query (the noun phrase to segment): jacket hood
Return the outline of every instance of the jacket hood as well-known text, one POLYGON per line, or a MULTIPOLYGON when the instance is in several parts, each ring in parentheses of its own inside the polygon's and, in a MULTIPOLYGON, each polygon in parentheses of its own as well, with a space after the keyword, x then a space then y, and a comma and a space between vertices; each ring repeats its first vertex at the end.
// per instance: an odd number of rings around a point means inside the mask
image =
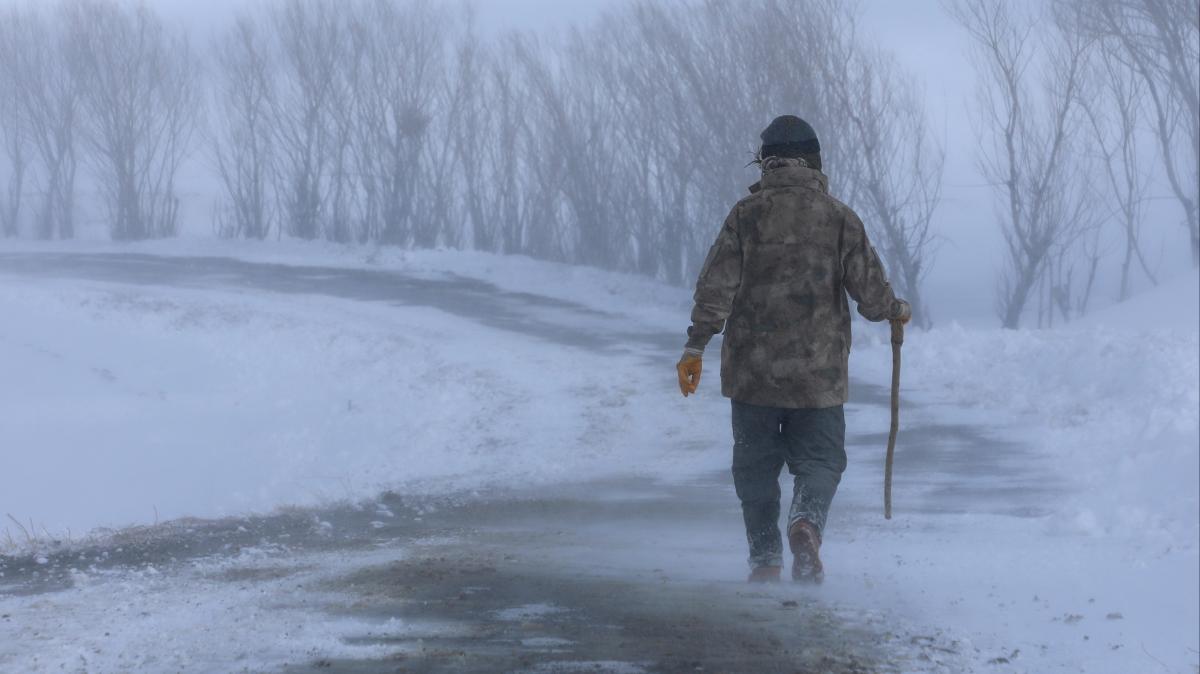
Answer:
POLYGON ((810 168, 802 159, 790 158, 769 157, 763 160, 761 180, 748 188, 752 194, 763 189, 785 187, 804 187, 828 193, 828 178, 820 171, 810 168))

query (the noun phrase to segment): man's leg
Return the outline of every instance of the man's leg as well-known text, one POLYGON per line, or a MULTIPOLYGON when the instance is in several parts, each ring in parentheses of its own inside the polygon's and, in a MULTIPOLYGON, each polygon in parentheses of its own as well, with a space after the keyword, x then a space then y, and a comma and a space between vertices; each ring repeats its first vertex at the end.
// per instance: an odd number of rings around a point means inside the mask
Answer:
POLYGON ((844 419, 842 406, 832 408, 789 410, 782 426, 787 462, 791 473, 795 476, 792 504, 789 510, 788 527, 789 546, 793 555, 792 580, 818 583, 823 580, 824 572, 819 553, 828 511, 846 465, 846 456, 844 448, 844 419))
POLYGON ((819 538, 823 536, 827 515, 848 460, 844 446, 845 426, 843 406, 825 408, 789 410, 782 424, 782 433, 789 470, 794 477, 794 492, 788 520, 789 528, 798 520, 810 522, 819 538))
POLYGON ((741 502, 750 553, 749 562, 752 569, 763 567, 782 567, 782 544, 778 523, 780 512, 779 474, 784 463, 784 449, 781 442, 780 427, 783 411, 776 408, 751 405, 733 400, 732 405, 732 421, 734 442, 732 471, 737 495, 741 502))

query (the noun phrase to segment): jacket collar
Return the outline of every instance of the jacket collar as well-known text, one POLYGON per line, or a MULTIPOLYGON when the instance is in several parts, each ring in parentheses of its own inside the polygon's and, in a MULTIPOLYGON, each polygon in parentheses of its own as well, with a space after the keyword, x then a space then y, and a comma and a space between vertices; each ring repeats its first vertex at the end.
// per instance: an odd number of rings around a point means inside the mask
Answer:
POLYGON ((828 178, 824 174, 817 170, 810 168, 800 159, 771 157, 764 160, 763 165, 763 174, 761 180, 748 188, 752 194, 766 188, 795 187, 802 187, 828 193, 828 178))

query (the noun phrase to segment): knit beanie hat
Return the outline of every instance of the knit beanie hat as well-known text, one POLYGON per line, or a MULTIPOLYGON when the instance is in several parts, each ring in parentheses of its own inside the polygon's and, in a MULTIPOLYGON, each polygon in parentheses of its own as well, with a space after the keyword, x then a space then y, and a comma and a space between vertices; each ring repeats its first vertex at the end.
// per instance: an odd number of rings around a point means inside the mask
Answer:
POLYGON ((762 158, 773 156, 780 157, 803 158, 811 168, 820 170, 821 166, 819 141, 813 128, 801 118, 791 115, 785 115, 775 118, 767 128, 760 135, 762 143, 759 155, 762 158))

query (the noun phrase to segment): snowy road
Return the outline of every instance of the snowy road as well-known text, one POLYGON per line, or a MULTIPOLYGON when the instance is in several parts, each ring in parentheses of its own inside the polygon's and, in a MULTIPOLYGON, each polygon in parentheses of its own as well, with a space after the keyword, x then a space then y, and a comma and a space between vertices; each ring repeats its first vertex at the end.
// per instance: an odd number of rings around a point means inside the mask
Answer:
MULTIPOLYGON (((769 672, 1013 671, 1128 671, 1095 665, 1133 648, 1095 590, 1106 578, 1070 580, 1076 564, 1062 557, 1080 542, 1028 543, 1065 489, 1031 447, 963 412, 907 404, 897 458, 897 521, 882 522, 879 491, 887 402, 885 388, 854 379, 848 414, 849 471, 831 516, 826 556, 831 578, 821 589, 746 587, 740 515, 727 473, 709 469, 666 480, 642 475, 632 466, 625 477, 570 474, 548 485, 475 488, 437 495, 388 492, 347 505, 296 508, 257 516, 175 521, 123 531, 95 543, 0 559, 0 644, 0 671, 308 671, 769 672), (1040 567, 1046 585, 1029 608, 1012 609, 1036 583, 1005 567, 1015 559, 1040 567), (1079 622, 1102 619, 1079 648, 1079 622), (1022 625, 1034 611, 1045 627, 1022 625)), ((663 369, 669 386, 680 335, 619 312, 531 292, 513 291, 470 277, 133 254, 0 254, 0 278, 75 281, 122 288, 185 289, 268 296, 295 303, 312 297, 379 304, 386 313, 426 308, 568 353, 601 370, 609 363, 663 369)), ((727 442, 674 432, 645 439, 648 455, 665 442, 682 454, 727 442)), ((584 409, 621 405, 588 391, 584 409)), ((721 401, 703 401, 710 416, 728 414, 721 401)))
MULTIPOLYGON (((270 517, 169 525, 121 535, 105 546, 37 560, 13 560, 2 564, 5 592, 38 596, 32 609, 58 613, 51 623, 15 633, 23 642, 57 638, 46 629, 73 634, 68 652, 79 651, 78 664, 124 649, 114 668, 156 671, 276 671, 285 671, 414 672, 589 671, 614 672, 666 671, 769 672, 773 671, 884 672, 889 648, 906 661, 915 649, 879 622, 825 606, 813 594, 786 587, 760 592, 719 576, 739 577, 742 568, 727 564, 727 542, 739 538, 737 514, 718 485, 661 486, 623 483, 582 485, 530 501, 515 494, 485 499, 410 502, 392 494, 360 507, 298 512, 270 517), (254 636, 277 639, 278 615, 318 628, 326 624, 345 647, 312 654, 259 652, 254 636), (211 641, 188 634, 110 636, 106 616, 123 623, 124 614, 155 616, 193 612, 200 630, 213 630, 222 638, 211 641), (215 611, 217 620, 236 620, 252 637, 228 636, 222 626, 206 624, 215 611), (231 593, 256 605, 249 617, 224 605, 231 593), (80 607, 71 593, 90 594, 80 607)), ((930 639, 919 648, 948 647, 930 639)), ((16 611, 4 621, 29 619, 16 611)))
POLYGON ((292 295, 317 295, 349 300, 379 302, 392 305, 431 307, 487 326, 572 347, 591 349, 623 348, 632 345, 677 349, 678 335, 638 332, 619 316, 574 303, 531 293, 506 291, 483 281, 450 274, 424 277, 392 272, 340 268, 254 263, 225 258, 191 258, 133 254, 58 254, 22 255, 0 254, 0 273, 163 287, 235 289, 292 295))

